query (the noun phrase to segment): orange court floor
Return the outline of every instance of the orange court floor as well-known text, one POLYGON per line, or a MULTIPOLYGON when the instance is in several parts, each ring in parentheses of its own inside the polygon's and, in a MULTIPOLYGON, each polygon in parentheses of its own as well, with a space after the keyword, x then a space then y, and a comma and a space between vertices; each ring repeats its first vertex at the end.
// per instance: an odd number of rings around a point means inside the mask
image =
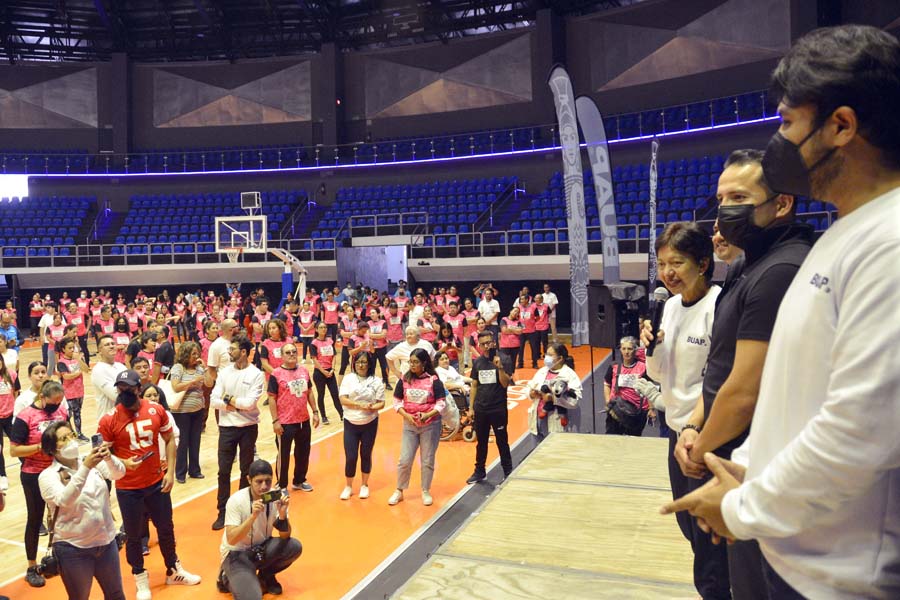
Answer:
MULTIPOLYGON (((437 454, 432 494, 435 502, 431 507, 422 506, 418 458, 403 502, 393 507, 386 503, 396 484, 396 468, 400 445, 401 419, 388 408, 380 416, 370 483, 371 497, 365 500, 358 499, 359 475, 354 482, 354 495, 346 502, 337 498, 344 486, 344 452, 340 425, 335 414, 326 434, 314 436, 310 459, 309 480, 315 488, 314 492, 291 491, 290 519, 294 536, 303 543, 303 555, 277 578, 284 588, 284 599, 340 599, 449 504, 466 485, 465 481, 472 471, 476 444, 463 441, 441 442, 437 454)), ((215 461, 204 461, 205 481, 189 480, 197 489, 195 493, 173 495, 175 532, 179 557, 186 569, 204 578, 198 586, 166 586, 165 569, 152 526, 149 556, 145 557, 154 600, 201 600, 231 597, 217 591, 215 581, 219 566, 219 547, 223 532, 210 530, 216 515, 216 486, 215 461)), ((0 563, 21 564, 21 574, 0 585, 0 594, 15 600, 60 599, 66 596, 60 577, 48 579, 44 588, 30 588, 24 581, 24 546, 21 542, 22 525, 0 535, 9 541, 0 545, 0 563)), ((516 386, 510 389, 510 445, 527 434, 527 412, 530 405, 523 387, 536 371, 529 369, 516 370, 516 386)), ((592 369, 589 346, 572 350, 579 376, 586 377, 592 369)), ((134 598, 135 586, 123 549, 120 558, 126 598, 134 598)), ((609 350, 600 349, 592 354, 595 364, 603 360, 609 350)), ((488 465, 498 457, 495 444, 489 444, 488 465)), ((90 600, 104 597, 95 580, 90 600)), ((11 488, 18 483, 18 469, 9 474, 11 488)), ((7 496, 7 504, 21 504, 23 499, 7 496)), ((233 471, 232 489, 237 490, 237 465, 233 471)), ((48 538, 41 537, 38 561, 48 538)), ((260 438, 267 423, 264 412, 260 438)), ((264 458, 274 452, 259 449, 264 458)), ((203 441, 205 445, 215 444, 205 436, 203 441)), ((587 390, 583 402, 591 402, 587 390)), ((118 507, 112 509, 118 523, 118 507)), ((10 495, 22 492, 10 488, 10 495)))

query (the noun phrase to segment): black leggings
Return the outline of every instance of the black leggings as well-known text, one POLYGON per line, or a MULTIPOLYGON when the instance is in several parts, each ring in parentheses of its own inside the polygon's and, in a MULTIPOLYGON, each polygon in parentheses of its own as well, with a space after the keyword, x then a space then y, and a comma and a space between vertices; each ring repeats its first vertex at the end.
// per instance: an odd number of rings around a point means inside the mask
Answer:
POLYGON ((83 435, 82 428, 82 419, 81 415, 83 404, 83 397, 67 399, 69 413, 73 423, 75 424, 76 434, 83 435))
POLYGON ((87 338, 87 334, 82 336, 78 336, 78 340, 80 348, 84 356, 85 362, 89 362, 89 357, 91 356, 89 351, 87 338))
POLYGON ((376 348, 374 351, 374 355, 375 359, 380 366, 383 378, 383 382, 388 385, 389 379, 389 371, 386 358, 387 351, 387 347, 383 347, 381 348, 376 348))
POLYGON ((349 344, 349 340, 344 340, 342 344, 341 357, 341 364, 340 369, 338 374, 343 376, 350 364, 349 344))
POLYGON ((43 518, 45 507, 45 503, 41 495, 38 481, 39 473, 27 473, 23 471, 19 474, 25 498, 27 513, 27 518, 24 536, 24 541, 26 548, 26 557, 28 561, 36 561, 39 538, 39 531, 43 518))
POLYGON ((11 414, 9 417, 0 418, 0 476, 4 477, 7 475, 5 467, 5 459, 3 453, 3 434, 5 433, 8 438, 12 431, 12 424, 13 418, 11 414))
POLYGON ((318 407, 323 420, 327 418, 324 401, 324 389, 327 387, 330 393, 335 407, 340 417, 343 418, 343 408, 339 399, 339 390, 337 381, 335 376, 327 378, 316 368, 313 373, 313 381, 316 387, 316 394, 318 402, 318 407))
POLYGON ((309 349, 314 338, 312 337, 300 337, 299 340, 303 344, 303 348, 302 359, 305 360, 309 354, 309 349))
POLYGON ((350 478, 355 477, 358 456, 361 460, 361 473, 370 474, 372 466, 372 455, 378 427, 378 418, 376 417, 372 422, 362 425, 357 425, 345 420, 343 438, 346 461, 345 466, 345 477, 350 478))

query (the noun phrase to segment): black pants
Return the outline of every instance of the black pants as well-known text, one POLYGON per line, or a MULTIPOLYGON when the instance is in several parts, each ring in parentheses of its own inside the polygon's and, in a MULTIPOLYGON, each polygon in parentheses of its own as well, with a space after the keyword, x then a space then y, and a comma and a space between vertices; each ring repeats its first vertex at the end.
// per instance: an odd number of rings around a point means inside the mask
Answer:
POLYGON ((515 347, 516 348, 499 348, 499 354, 503 368, 506 373, 511 376, 514 374, 519 348, 515 347))
POLYGON ((88 347, 87 338, 87 334, 81 336, 77 336, 80 348, 84 356, 85 362, 89 362, 90 353, 88 347))
POLYGON ((262 593, 259 581, 269 575, 273 575, 286 569, 297 560, 302 553, 302 544, 295 538, 284 539, 273 537, 265 541, 264 552, 265 559, 258 565, 251 560, 248 551, 233 550, 229 552, 222 564, 220 577, 226 585, 235 600, 261 600, 262 593))
POLYGON ((42 361, 44 365, 49 367, 48 358, 49 360, 49 344, 43 342, 41 346, 42 352, 42 361))
POLYGON ((278 471, 278 484, 283 489, 287 489, 292 443, 295 466, 292 482, 296 486, 306 481, 309 464, 312 424, 310 420, 305 422, 290 424, 282 424, 283 432, 281 436, 276 436, 276 445, 278 449, 279 460, 278 471))
POLYGON ((227 501, 231 494, 231 476, 232 466, 239 450, 239 457, 240 477, 239 488, 243 488, 249 485, 247 478, 250 466, 253 460, 255 446, 258 435, 258 424, 241 427, 219 426, 218 455, 218 480, 217 507, 219 515, 224 515, 227 501))
POLYGON ((82 427, 82 416, 81 416, 83 404, 83 397, 67 399, 69 414, 75 427, 77 433, 83 436, 82 427))
POLYGON ((177 479, 183 480, 189 473, 193 478, 201 474, 200 460, 199 456, 201 437, 204 421, 204 411, 202 408, 194 412, 184 413, 172 413, 180 432, 180 436, 176 454, 175 475, 177 479))
POLYGON ((648 411, 643 411, 639 423, 632 428, 623 426, 620 422, 611 417, 608 411, 606 414, 606 435, 625 435, 629 436, 640 437, 646 425, 648 415, 648 411))
POLYGON ((319 411, 320 411, 323 420, 327 418, 324 401, 324 391, 326 386, 332 398, 334 406, 341 418, 343 418, 343 407, 340 402, 339 397, 339 389, 335 375, 327 379, 317 368, 313 373, 313 381, 315 385, 319 411))
POLYGON ((309 350, 313 337, 300 337, 299 340, 303 346, 302 359, 305 360, 309 354, 309 350))
MULTIPOLYGON (((690 542, 694 556, 693 567, 693 577, 695 587, 704 600, 731 599, 728 557, 725 543, 714 545, 710 535, 702 531, 693 517, 685 511, 675 513, 678 525, 686 539, 690 542)), ((708 477, 701 480, 689 478, 682 473, 674 455, 674 450, 679 436, 676 432, 670 431, 669 440, 668 469, 673 499, 679 498, 696 489, 708 480, 708 477)))
POLYGON ((0 476, 5 476, 7 475, 5 467, 5 460, 3 452, 3 437, 4 433, 9 438, 12 431, 12 424, 13 418, 12 415, 0 419, 0 476))
POLYGON ((537 361, 540 356, 540 333, 536 332, 522 333, 519 351, 518 362, 518 368, 524 368, 525 350, 527 344, 530 348, 531 356, 531 368, 538 369, 537 361))
POLYGON ((340 361, 341 359, 341 364, 340 369, 338 374, 343 376, 350 364, 349 341, 345 340, 342 345, 341 354, 340 361))
POLYGON ((386 357, 387 351, 387 346, 380 348, 376 348, 374 351, 374 356, 381 369, 383 382, 388 385, 389 381, 389 370, 386 357))
POLYGON ((549 330, 544 330, 542 331, 536 331, 535 334, 537 341, 534 346, 538 346, 540 350, 539 356, 545 356, 549 343, 549 330))
POLYGON ((337 341, 338 339, 338 324, 337 323, 333 324, 326 324, 326 337, 331 337, 332 340, 337 341))
POLYGON ((355 477, 358 457, 361 461, 361 473, 366 474, 371 473, 372 463, 372 455, 378 427, 378 418, 376 417, 372 422, 362 425, 357 425, 348 421, 344 422, 343 438, 345 454, 345 477, 350 478, 355 477))
POLYGON ((24 538, 27 560, 36 561, 39 537, 39 531, 45 508, 45 503, 41 495, 38 481, 39 473, 32 473, 20 472, 20 478, 26 503, 27 517, 24 538))
POLYGON ((509 475, 512 470, 512 462, 507 430, 508 418, 508 413, 505 406, 503 410, 493 411, 482 411, 476 410, 474 416, 474 430, 477 437, 475 467, 476 472, 484 472, 487 455, 489 437, 491 429, 493 430, 497 447, 499 452, 502 468, 505 475, 509 475))
POLYGON ((162 480, 153 485, 138 490, 116 490, 124 528, 127 537, 125 549, 127 562, 131 566, 133 575, 144 572, 144 560, 141 541, 145 524, 145 512, 149 514, 157 532, 160 550, 167 568, 174 568, 178 560, 173 526, 171 494, 161 492, 162 480))
POLYGON ((767 595, 762 597, 771 600, 805 600, 805 597, 790 586, 771 566, 762 555, 761 558, 761 565, 766 587, 767 595))
POLYGON ((763 570, 763 558, 758 543, 754 540, 739 541, 727 546, 727 555, 731 588, 734 600, 755 600, 759 598, 766 598, 768 593, 766 587, 765 576, 763 570))

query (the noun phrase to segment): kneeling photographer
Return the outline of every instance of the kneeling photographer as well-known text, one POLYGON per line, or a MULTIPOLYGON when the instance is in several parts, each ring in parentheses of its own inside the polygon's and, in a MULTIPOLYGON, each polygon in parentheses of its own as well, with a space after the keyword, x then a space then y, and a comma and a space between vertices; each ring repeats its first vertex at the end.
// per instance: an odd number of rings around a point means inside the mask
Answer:
POLYGON ((124 600, 118 548, 116 541, 117 530, 110 507, 110 495, 106 481, 120 479, 125 473, 125 466, 98 437, 94 442, 94 446, 84 459, 80 459, 78 438, 67 422, 57 421, 48 425, 41 436, 41 450, 54 458, 54 463, 40 474, 38 481, 41 494, 51 512, 51 551, 41 562, 40 568, 44 577, 60 574, 70 600, 88 600, 95 577, 103 592, 105 600, 124 600))
POLYGON ((220 548, 222 563, 218 581, 219 591, 232 593, 236 600, 259 600, 264 593, 277 595, 282 593, 282 588, 274 576, 289 567, 302 554, 302 546, 299 540, 291 537, 291 528, 288 518, 289 495, 283 490, 272 490, 273 474, 272 466, 264 460, 255 460, 250 466, 248 476, 249 487, 240 489, 228 499, 225 512, 225 530, 220 548), (278 530, 278 537, 272 537, 274 530, 278 530))

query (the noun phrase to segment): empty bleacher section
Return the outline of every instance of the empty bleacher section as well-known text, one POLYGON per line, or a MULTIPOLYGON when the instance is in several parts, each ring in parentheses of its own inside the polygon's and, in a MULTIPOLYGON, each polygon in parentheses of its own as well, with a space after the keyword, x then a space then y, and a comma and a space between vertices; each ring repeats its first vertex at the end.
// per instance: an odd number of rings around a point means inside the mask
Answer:
POLYGON ((96 199, 87 197, 51 197, 47 198, 31 197, 0 199, 0 245, 3 249, 3 257, 39 256, 43 257, 72 255, 75 244, 84 243, 83 228, 90 222, 88 217, 96 206, 96 199))
MULTIPOLYGON (((216 216, 240 216, 246 213, 240 208, 240 193, 207 193, 203 194, 141 195, 132 198, 129 212, 109 251, 111 255, 136 254, 189 254, 214 252, 214 220, 216 216)), ((300 207, 305 208, 307 204, 306 191, 261 192, 262 212, 268 219, 268 234, 270 239, 281 238, 283 229, 291 214, 300 207)))

